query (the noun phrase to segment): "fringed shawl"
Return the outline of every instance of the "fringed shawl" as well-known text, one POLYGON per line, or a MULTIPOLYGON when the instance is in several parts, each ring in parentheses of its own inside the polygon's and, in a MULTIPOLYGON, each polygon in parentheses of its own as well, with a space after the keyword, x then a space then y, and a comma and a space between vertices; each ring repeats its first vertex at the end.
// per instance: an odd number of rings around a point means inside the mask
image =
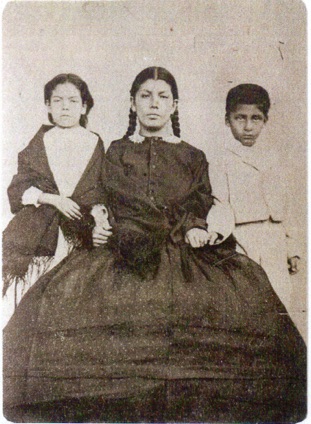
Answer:
POLYGON ((36 257, 52 257, 56 250, 58 234, 58 225, 62 227, 65 237, 76 246, 91 246, 91 233, 90 229, 93 225, 93 218, 89 213, 92 205, 102 202, 101 176, 104 153, 103 141, 99 139, 92 156, 86 168, 71 197, 81 208, 83 215, 82 220, 69 220, 51 205, 42 205, 38 208, 33 205, 23 206, 22 201, 22 194, 30 187, 36 187, 46 193, 59 194, 53 175, 50 169, 43 141, 44 134, 54 127, 43 125, 25 149, 18 154, 18 172, 14 177, 8 189, 8 194, 12 213, 16 214, 3 232, 3 273, 4 285, 3 290, 4 294, 11 283, 17 279, 23 279, 29 266, 36 257))

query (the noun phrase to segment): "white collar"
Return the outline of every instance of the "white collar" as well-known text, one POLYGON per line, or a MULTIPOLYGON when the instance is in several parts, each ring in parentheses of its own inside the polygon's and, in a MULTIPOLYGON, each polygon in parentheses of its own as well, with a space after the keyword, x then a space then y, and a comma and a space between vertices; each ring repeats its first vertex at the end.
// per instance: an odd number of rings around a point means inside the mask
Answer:
POLYGON ((271 167, 273 162, 277 155, 277 151, 272 150, 274 144, 269 143, 269 140, 261 137, 252 147, 243 146, 240 142, 235 139, 231 137, 226 140, 225 145, 226 149, 236 156, 240 157, 243 162, 250 165, 258 170, 262 170, 271 167))
MULTIPOLYGON (((181 142, 181 139, 172 134, 169 135, 164 137, 157 137, 160 138, 166 142, 176 144, 181 142)), ((147 138, 141 135, 137 132, 136 132, 128 138, 135 143, 141 143, 147 138)))
POLYGON ((44 141, 47 142, 56 143, 58 144, 77 142, 78 139, 84 142, 89 142, 94 145, 98 140, 98 136, 85 128, 81 126, 74 127, 70 128, 62 128, 55 126, 44 134, 44 141))

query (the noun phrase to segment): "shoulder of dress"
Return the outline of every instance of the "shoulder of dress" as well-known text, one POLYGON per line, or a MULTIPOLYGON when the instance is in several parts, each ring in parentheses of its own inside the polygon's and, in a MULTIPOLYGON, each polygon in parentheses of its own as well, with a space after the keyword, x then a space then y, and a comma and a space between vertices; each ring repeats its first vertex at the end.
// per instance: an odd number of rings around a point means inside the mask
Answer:
POLYGON ((183 157, 189 167, 195 170, 199 167, 204 166, 208 166, 208 164, 205 153, 203 151, 196 147, 184 141, 183 140, 180 144, 180 151, 179 156, 183 157))
POLYGON ((103 140, 99 133, 92 131, 89 132, 96 137, 97 141, 99 141, 103 143, 103 140))
POLYGON ((27 155, 32 153, 33 151, 37 151, 37 149, 42 149, 43 147, 43 139, 46 133, 55 127, 52 125, 42 125, 37 132, 33 137, 28 144, 28 145, 18 154, 23 156, 25 154, 27 155))
POLYGON ((95 142, 95 149, 98 150, 98 149, 105 153, 105 145, 103 140, 99 134, 95 132, 92 131, 91 134, 95 136, 94 140, 95 142))
POLYGON ((204 152, 200 149, 188 143, 189 142, 182 141, 181 144, 185 149, 191 157, 194 157, 198 159, 205 160, 206 162, 206 156, 204 152))
POLYGON ((113 140, 110 144, 109 150, 111 148, 116 148, 126 146, 132 144, 132 142, 127 138, 120 138, 122 139, 113 140))
POLYGON ((43 138, 47 132, 48 133, 51 130, 55 128, 55 126, 53 125, 42 125, 37 132, 33 137, 30 142, 31 143, 35 143, 35 142, 40 140, 41 142, 43 139, 43 138))
POLYGON ((188 150, 202 155, 203 154, 204 156, 204 152, 198 148, 187 142, 183 140, 181 140, 181 146, 182 146, 188 150))
POLYGON ((122 139, 114 140, 112 141, 109 146, 106 153, 106 156, 117 155, 123 154, 122 153, 127 146, 133 144, 129 139, 125 138, 120 138, 122 139))

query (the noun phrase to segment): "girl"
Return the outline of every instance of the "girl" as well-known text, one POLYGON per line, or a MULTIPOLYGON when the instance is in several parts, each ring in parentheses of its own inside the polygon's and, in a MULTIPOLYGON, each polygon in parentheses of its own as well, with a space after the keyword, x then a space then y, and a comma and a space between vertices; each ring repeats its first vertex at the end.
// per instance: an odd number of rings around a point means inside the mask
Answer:
MULTIPOLYGON (((102 141, 98 135, 87 130, 87 117, 94 103, 86 83, 75 74, 59 74, 44 86, 44 97, 51 126, 43 125, 25 149, 18 155, 18 172, 14 177, 8 189, 8 194, 12 213, 16 215, 3 233, 3 259, 4 295, 12 282, 24 281, 25 285, 19 285, 19 296, 44 272, 54 266, 66 256, 74 245, 88 244, 85 230, 91 222, 89 212, 92 205, 98 202, 101 194, 100 179, 102 160, 104 150, 102 141)), ((16 297, 16 303, 20 300, 16 297)))
POLYGON ((230 128, 233 138, 227 140, 225 156, 221 158, 226 169, 230 202, 234 211, 236 223, 234 233, 237 240, 238 251, 247 255, 261 265, 265 270, 273 287, 288 311, 291 311, 292 288, 289 273, 293 274, 298 271, 299 251, 295 239, 289 230, 286 198, 287 186, 287 178, 282 177, 278 152, 269 150, 261 134, 266 124, 270 107, 270 100, 268 92, 262 87, 254 84, 241 84, 229 90, 226 101, 226 125, 230 128))
MULTIPOLYGON (((206 159, 203 153, 180 139, 177 103, 178 93, 174 77, 164 68, 152 67, 144 70, 136 77, 131 90, 130 127, 123 138, 112 143, 105 158, 104 175, 104 203, 110 207, 113 234, 106 244, 89 251, 74 251, 63 264, 46 275, 26 294, 4 332, 4 392, 5 414, 8 419, 36 420, 62 422, 290 422, 303 419, 305 412, 305 345, 270 285, 261 267, 232 248, 233 242, 229 236, 223 243, 196 248, 196 244, 213 239, 206 223, 206 217, 213 203, 206 159), (133 136, 137 118, 139 123, 139 135, 133 136)), ((93 233, 96 244, 107 239, 97 226, 93 233)))

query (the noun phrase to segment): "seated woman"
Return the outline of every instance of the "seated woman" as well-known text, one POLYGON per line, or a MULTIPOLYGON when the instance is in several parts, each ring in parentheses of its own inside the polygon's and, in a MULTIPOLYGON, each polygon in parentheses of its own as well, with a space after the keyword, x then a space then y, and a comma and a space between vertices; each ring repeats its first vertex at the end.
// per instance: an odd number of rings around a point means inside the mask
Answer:
MULTIPOLYGON (((306 352, 304 343, 260 266, 245 256, 236 253, 231 237, 219 244, 213 244, 216 238, 206 225, 206 217, 213 203, 206 159, 203 153, 180 139, 177 106, 178 92, 174 77, 164 68, 152 67, 144 70, 136 77, 131 90, 130 129, 121 140, 113 142, 108 150, 103 171, 104 196, 103 201, 109 209, 112 234, 106 243, 89 251, 81 249, 74 252, 33 286, 25 296, 4 331, 4 396, 5 416, 9 419, 36 422, 215 422, 297 422, 304 418, 306 411, 306 352), (140 125, 139 135, 133 136, 137 117, 140 125)), ((106 241, 108 234, 95 227, 94 240, 97 246, 106 241)))

